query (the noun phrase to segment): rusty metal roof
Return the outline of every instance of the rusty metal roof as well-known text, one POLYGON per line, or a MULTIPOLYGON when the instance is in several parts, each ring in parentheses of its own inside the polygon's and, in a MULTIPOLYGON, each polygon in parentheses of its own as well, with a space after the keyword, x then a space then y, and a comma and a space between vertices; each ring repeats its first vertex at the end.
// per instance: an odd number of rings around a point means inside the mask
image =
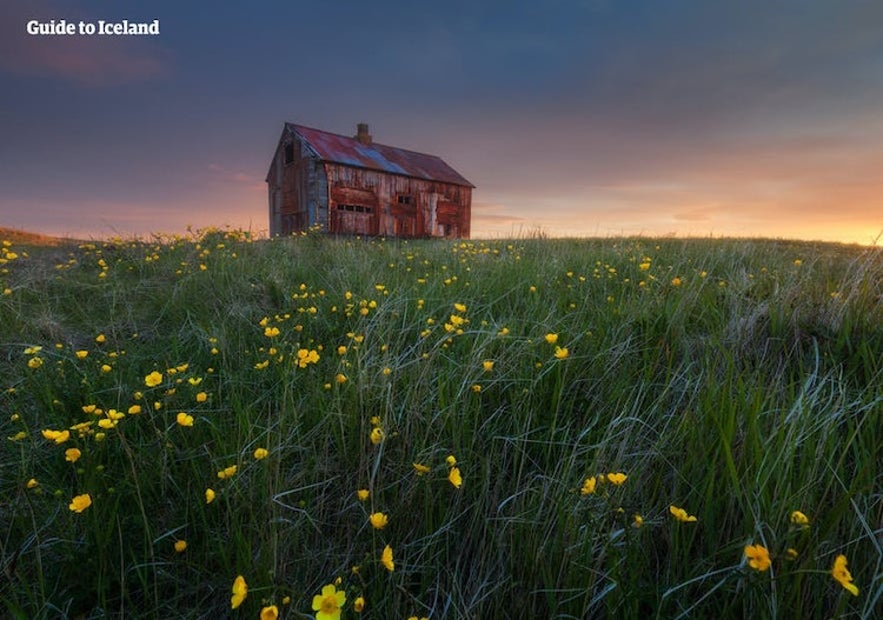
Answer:
POLYGON ((316 154, 318 158, 324 161, 380 171, 428 180, 439 181, 463 186, 474 187, 472 184, 440 158, 436 156, 376 143, 364 144, 354 138, 286 122, 286 129, 299 135, 316 154))

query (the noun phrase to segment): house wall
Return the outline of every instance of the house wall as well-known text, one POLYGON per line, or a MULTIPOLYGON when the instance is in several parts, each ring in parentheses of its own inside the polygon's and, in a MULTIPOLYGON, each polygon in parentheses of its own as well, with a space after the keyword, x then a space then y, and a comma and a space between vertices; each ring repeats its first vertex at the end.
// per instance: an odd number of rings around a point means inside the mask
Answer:
POLYGON ((329 186, 328 210, 331 233, 377 235, 404 237, 437 237, 468 238, 470 234, 471 200, 471 187, 408 177, 332 163, 324 163, 325 173, 329 186))
POLYGON ((308 147, 295 137, 284 134, 279 143, 267 177, 268 187, 270 230, 270 236, 287 235, 303 231, 315 226, 327 227, 327 182, 324 168, 311 152, 308 147), (291 151, 286 154, 286 146, 291 144, 291 151))

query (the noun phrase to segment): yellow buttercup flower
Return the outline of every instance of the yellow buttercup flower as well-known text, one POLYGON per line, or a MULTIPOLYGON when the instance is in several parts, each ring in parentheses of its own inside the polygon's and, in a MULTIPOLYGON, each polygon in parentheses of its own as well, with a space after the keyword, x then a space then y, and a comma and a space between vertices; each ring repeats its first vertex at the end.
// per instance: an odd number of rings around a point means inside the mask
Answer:
POLYGON ((92 505, 92 500, 90 494, 86 493, 73 497, 71 503, 69 504, 69 508, 72 512, 81 513, 92 505))
POLYGON ((222 480, 230 478, 236 474, 237 470, 237 465, 232 465, 217 472, 217 477, 222 480))
POLYGON ((360 613, 364 610, 365 604, 365 600, 361 595, 354 600, 353 608, 356 613, 360 613))
POLYGON ((484 372, 490 372, 493 370, 494 366, 494 361, 492 360, 483 360, 482 365, 484 372))
POLYGON ((163 381, 163 374, 157 371, 153 371, 145 377, 144 381, 147 387, 154 387, 158 385, 163 381))
POLYGON ((564 347, 560 347, 556 346, 554 355, 556 359, 565 359, 569 356, 569 352, 568 348, 564 347))
POLYGON ((346 595, 344 590, 338 591, 333 583, 323 587, 320 595, 313 596, 312 607, 313 611, 317 611, 316 620, 339 620, 341 615, 341 609, 346 601, 346 595))
POLYGON ((635 528, 639 528, 643 526, 644 521, 643 517, 639 514, 635 514, 633 517, 633 521, 634 525, 635 528))
POLYGON ((174 546, 175 551, 179 553, 183 553, 187 548, 187 542, 184 540, 179 540, 175 541, 174 546))
POLYGON ((616 486, 622 485, 627 479, 627 474, 621 473, 607 473, 607 481, 616 486))
POLYGON ((205 500, 206 504, 209 504, 213 502, 216 496, 216 494, 214 490, 208 487, 205 491, 205 500))
POLYGON ((240 606, 247 596, 248 588, 246 581, 242 575, 237 575, 232 586, 231 607, 232 609, 236 609, 240 606))
POLYGON ((176 419, 177 423, 181 426, 188 427, 192 427, 194 423, 194 417, 184 412, 179 412, 176 419))
POLYGON ((446 457, 446 463, 451 467, 455 466, 457 463, 457 461, 454 455, 450 455, 446 457))
POLYGON ((460 488, 462 484, 462 478, 461 473, 459 468, 453 466, 449 473, 448 479, 451 484, 456 488, 460 488))
POLYGON ((41 430, 42 436, 48 440, 54 441, 57 444, 61 444, 67 441, 70 437, 70 432, 67 430, 58 431, 50 429, 41 430))
POLYGON ((74 463, 79 459, 81 455, 81 451, 76 448, 70 448, 65 451, 65 460, 69 462, 74 463))
POLYGON ((430 467, 427 466, 416 462, 411 464, 418 476, 422 476, 430 471, 430 467))
POLYGON ((388 571, 393 572, 395 567, 392 548, 388 545, 386 545, 382 552, 381 558, 381 562, 388 571))
POLYGON ((809 519, 805 514, 800 511, 795 510, 791 513, 790 517, 790 521, 792 525, 804 527, 809 525, 809 519))
POLYGON ((745 546, 744 551, 745 556, 748 558, 750 567, 761 572, 768 570, 771 564, 771 562, 768 550, 763 546, 759 544, 745 546))
POLYGON ((385 437, 385 434, 382 429, 378 427, 374 427, 370 434, 370 440, 372 444, 376 445, 381 444, 385 437))
POLYGON ((267 457, 269 453, 266 448, 260 447, 254 450, 253 457, 257 460, 261 460, 267 457))
POLYGON ((832 577, 837 581, 848 591, 854 596, 858 596, 859 590, 857 586, 852 583, 853 579, 851 574, 847 568, 847 558, 842 554, 836 557, 831 570, 832 577))
POLYGON ((272 327, 267 326, 264 330, 264 335, 269 338, 277 337, 280 333, 279 328, 274 326, 272 327))
POLYGON ((558 340, 558 334, 556 333, 547 333, 544 338, 547 343, 551 345, 556 344, 558 340))
POLYGON ((357 499, 362 502, 366 501, 369 497, 370 493, 368 489, 359 489, 356 491, 357 499))
POLYGON ((580 492, 583 495, 595 494, 597 484, 597 480, 595 476, 593 476, 585 479, 580 492))
POLYGON ((271 606, 266 606, 261 609, 259 618, 262 620, 277 620, 278 616, 278 607, 275 605, 269 605, 271 606))
POLYGON ((690 515, 682 508, 671 505, 670 508, 670 512, 675 519, 682 522, 695 522, 698 520, 696 516, 690 515))
POLYGON ((388 516, 381 512, 374 512, 369 517, 369 522, 374 528, 379 530, 385 528, 388 523, 388 516))

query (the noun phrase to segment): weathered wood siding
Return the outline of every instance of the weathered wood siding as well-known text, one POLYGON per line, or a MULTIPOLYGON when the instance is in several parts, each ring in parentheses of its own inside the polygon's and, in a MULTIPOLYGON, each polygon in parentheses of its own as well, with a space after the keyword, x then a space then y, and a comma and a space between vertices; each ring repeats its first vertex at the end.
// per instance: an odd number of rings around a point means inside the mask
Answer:
POLYGON ((332 163, 324 163, 325 173, 330 189, 328 209, 332 215, 330 233, 377 235, 404 237, 437 237, 468 238, 470 234, 471 188, 454 184, 415 178, 332 163))
POLYGON ((288 235, 306 230, 314 226, 327 227, 327 184, 324 167, 315 158, 301 141, 284 136, 278 146, 267 178, 269 195, 270 219, 270 236, 288 235), (291 144, 291 151, 286 154, 286 146, 291 144))

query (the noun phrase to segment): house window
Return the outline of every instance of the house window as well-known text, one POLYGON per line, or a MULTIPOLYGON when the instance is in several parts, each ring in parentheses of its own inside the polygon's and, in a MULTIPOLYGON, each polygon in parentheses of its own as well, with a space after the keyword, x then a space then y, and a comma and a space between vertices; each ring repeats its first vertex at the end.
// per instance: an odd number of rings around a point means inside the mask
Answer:
POLYGON ((404 194, 399 194, 397 197, 398 204, 405 205, 413 205, 413 196, 404 194))
POLYGON ((346 211, 360 213, 365 213, 369 214, 373 212, 373 208, 369 206, 346 204, 338 204, 336 208, 341 211, 346 211))
POLYGON ((294 144, 289 142, 284 145, 284 163, 287 165, 293 163, 294 159, 294 144))

